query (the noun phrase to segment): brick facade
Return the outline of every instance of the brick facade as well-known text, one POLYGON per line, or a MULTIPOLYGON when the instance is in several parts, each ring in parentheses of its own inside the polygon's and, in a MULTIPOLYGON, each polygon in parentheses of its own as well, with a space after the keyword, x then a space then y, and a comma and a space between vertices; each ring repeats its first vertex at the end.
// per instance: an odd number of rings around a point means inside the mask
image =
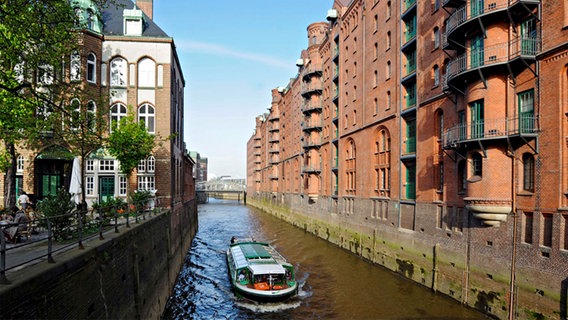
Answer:
POLYGON ((340 235, 333 241, 395 271, 403 270, 394 261, 403 260, 415 269, 432 270, 432 264, 436 264, 436 281, 427 280, 429 276, 405 275, 494 316, 528 318, 531 314, 566 317, 566 281, 568 270, 567 158, 568 58, 567 4, 562 1, 473 2, 469 1, 355 1, 346 4, 335 0, 326 22, 308 25, 308 46, 298 62, 299 73, 286 87, 272 91, 273 102, 269 113, 257 118, 255 132, 248 144, 248 192, 266 208, 283 207, 300 215, 290 219, 316 225, 311 231, 325 238, 337 231, 340 235), (341 228, 362 233, 371 240, 358 246, 344 242, 352 236, 341 228), (406 249, 378 249, 377 231, 387 244, 406 249), (322 235, 322 225, 329 229, 322 235))

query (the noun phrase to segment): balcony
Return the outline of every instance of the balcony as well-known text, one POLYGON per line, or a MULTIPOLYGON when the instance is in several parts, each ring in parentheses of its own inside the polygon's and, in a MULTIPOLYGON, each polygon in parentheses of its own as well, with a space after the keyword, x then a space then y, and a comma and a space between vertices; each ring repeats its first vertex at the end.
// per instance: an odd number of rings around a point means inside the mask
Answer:
POLYGON ((279 147, 278 145, 274 145, 270 147, 269 152, 269 153, 273 154, 275 153, 279 153, 279 147))
POLYGON ((458 125, 449 129, 444 132, 442 144, 444 149, 455 149, 465 142, 486 140, 505 139, 520 138, 518 143, 525 143, 527 138, 533 138, 537 136, 539 132, 538 121, 538 116, 532 115, 526 115, 524 116, 506 117, 499 119, 485 120, 467 123, 458 125))
POLYGON ((321 172, 320 166, 318 165, 305 165, 303 166, 302 167, 302 173, 317 174, 321 172))
POLYGON ((468 52, 460 55, 448 63, 446 73, 443 77, 443 87, 452 87, 460 89, 466 80, 479 79, 482 74, 480 71, 499 72, 509 73, 509 69, 515 71, 527 68, 527 61, 536 61, 536 56, 541 50, 541 42, 540 38, 527 37, 514 39, 508 43, 503 43, 489 46, 474 52, 468 52))
POLYGON ((416 0, 403 0, 402 3, 402 11, 401 18, 403 19, 408 15, 411 13, 416 11, 416 0))
POLYGON ((524 18, 527 12, 539 6, 540 0, 494 0, 485 2, 482 7, 474 7, 470 5, 463 5, 453 12, 448 19, 446 27, 446 34, 449 40, 452 39, 458 43, 463 43, 468 30, 478 29, 484 25, 490 25, 500 21, 506 21, 510 18, 516 20, 524 18))
POLYGON ((303 148, 305 149, 318 148, 321 146, 322 140, 321 142, 321 137, 310 137, 303 142, 303 148))
POLYGON ((499 226, 501 222, 506 221, 508 216, 512 209, 512 201, 507 199, 469 198, 463 198, 467 208, 472 214, 476 218, 482 221, 486 226, 499 226))
POLYGON ((271 135, 271 136, 268 141, 269 141, 269 143, 279 142, 277 141, 281 140, 279 138, 279 134, 275 134, 271 135))
POLYGON ((301 90, 301 95, 304 97, 308 97, 313 94, 320 94, 322 93, 322 89, 323 87, 321 81, 317 80, 319 81, 313 82, 311 82, 303 83, 301 90))
POLYGON ((322 121, 320 120, 311 120, 303 122, 302 123, 302 129, 305 133, 306 132, 317 130, 321 130, 322 128, 322 121))
POLYGON ((322 108, 322 106, 320 102, 318 102, 309 100, 304 102, 301 109, 303 113, 320 112, 321 112, 322 108))
POLYGON ((309 80, 310 77, 315 76, 321 76, 323 71, 323 68, 321 64, 314 64, 310 63, 307 68, 304 69, 303 79, 305 80, 309 80))
POLYGON ((466 2, 466 0, 443 0, 442 6, 448 8, 454 8, 459 7, 465 4, 466 2))
POLYGON ((280 117, 278 111, 272 111, 270 114, 270 115, 268 119, 269 122, 278 121, 280 117))
POLYGON ((273 122, 268 131, 271 132, 278 132, 280 130, 280 126, 278 122, 273 122))

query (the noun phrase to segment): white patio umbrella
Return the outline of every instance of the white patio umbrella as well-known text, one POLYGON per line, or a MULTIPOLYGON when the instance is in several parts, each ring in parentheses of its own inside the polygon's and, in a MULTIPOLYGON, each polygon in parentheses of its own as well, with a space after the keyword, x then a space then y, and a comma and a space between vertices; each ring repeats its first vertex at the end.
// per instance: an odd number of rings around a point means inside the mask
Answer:
POLYGON ((81 183, 81 170, 80 161, 78 157, 75 157, 73 161, 72 171, 70 184, 69 191, 70 194, 73 195, 75 203, 80 205, 81 183))

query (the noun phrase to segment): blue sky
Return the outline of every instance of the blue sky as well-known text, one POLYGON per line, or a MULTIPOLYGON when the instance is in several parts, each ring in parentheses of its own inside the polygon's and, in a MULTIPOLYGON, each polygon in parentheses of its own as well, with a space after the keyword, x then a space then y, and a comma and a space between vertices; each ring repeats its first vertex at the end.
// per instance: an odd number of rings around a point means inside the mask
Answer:
POLYGON ((246 178, 246 143, 252 135, 255 125, 255 117, 267 111, 271 101, 271 89, 288 84, 290 79, 296 76, 298 69, 294 64, 308 44, 306 27, 313 22, 325 21, 327 10, 333 6, 333 0, 210 0, 206 1, 186 0, 154 0, 154 21, 169 35, 174 38, 186 81, 185 94, 185 140, 189 150, 198 152, 209 160, 209 177, 227 175, 236 178, 246 178))

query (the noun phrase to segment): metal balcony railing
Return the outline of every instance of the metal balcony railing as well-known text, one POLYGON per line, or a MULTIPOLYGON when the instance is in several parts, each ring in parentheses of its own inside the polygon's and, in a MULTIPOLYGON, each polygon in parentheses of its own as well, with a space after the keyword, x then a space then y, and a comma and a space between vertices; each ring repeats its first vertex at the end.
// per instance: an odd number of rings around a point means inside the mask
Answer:
POLYGON ((474 51, 470 51, 460 55, 450 61, 446 69, 446 80, 451 80, 453 77, 470 70, 507 62, 520 57, 529 58, 534 58, 541 50, 541 39, 533 37, 521 37, 513 40, 507 43, 502 43, 490 46, 474 51))
POLYGON ((529 136, 538 134, 539 130, 538 125, 538 116, 534 115, 522 115, 524 116, 506 117, 499 119, 487 119, 460 124, 446 130, 443 136, 443 148, 450 148, 462 142, 474 140, 502 138, 506 138, 512 136, 529 136))
MULTIPOLYGON (((506 11, 516 7, 520 10, 526 10, 526 5, 537 5, 540 1, 530 0, 493 0, 491 1, 479 1, 479 6, 472 6, 470 1, 464 2, 464 5, 460 7, 449 16, 446 27, 446 33, 451 34, 456 29, 462 25, 483 15, 489 15, 493 13, 506 11)), ((445 4, 451 2, 446 0, 445 4)))

